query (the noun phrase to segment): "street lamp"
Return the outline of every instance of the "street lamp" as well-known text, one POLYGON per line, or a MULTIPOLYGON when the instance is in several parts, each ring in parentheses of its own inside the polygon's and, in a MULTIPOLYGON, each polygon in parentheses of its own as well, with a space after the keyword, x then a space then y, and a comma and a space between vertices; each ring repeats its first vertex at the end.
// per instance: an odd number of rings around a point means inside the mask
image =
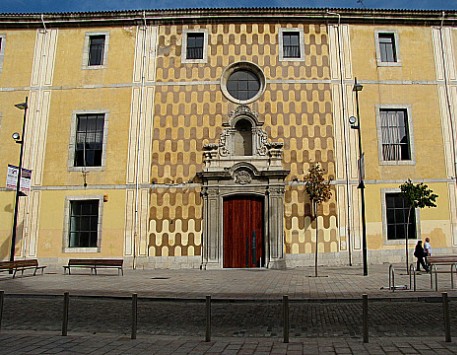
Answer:
MULTIPOLYGON (((24 195, 20 190, 21 178, 22 172, 23 150, 26 123, 26 119, 28 106, 28 96, 23 103, 15 104, 17 108, 24 111, 23 117, 22 136, 17 132, 13 133, 12 137, 18 145, 20 143, 20 151, 19 164, 17 178, 16 191, 15 200, 14 219, 12 232, 12 236, 10 256, 10 261, 14 263, 16 242, 18 213, 19 197, 24 195)), ((13 269, 10 269, 10 273, 12 273, 13 269)))
POLYGON ((355 91, 356 105, 356 117, 352 116, 348 119, 352 129, 357 129, 358 131, 359 165, 358 163, 359 177, 359 183, 358 188, 360 189, 361 201, 362 225, 362 247, 363 269, 363 275, 368 276, 367 255, 366 225, 365 204, 365 198, 364 191, 365 187, 364 182, 364 154, 362 149, 361 126, 360 121, 359 106, 359 102, 358 93, 363 90, 363 86, 357 82, 357 78, 355 78, 355 82, 353 88, 354 93, 355 91))

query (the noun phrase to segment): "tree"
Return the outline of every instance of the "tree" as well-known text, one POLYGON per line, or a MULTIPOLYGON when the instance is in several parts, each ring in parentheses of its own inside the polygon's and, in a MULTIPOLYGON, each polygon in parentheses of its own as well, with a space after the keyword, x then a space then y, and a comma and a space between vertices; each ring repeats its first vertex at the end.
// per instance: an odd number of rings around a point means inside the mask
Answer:
POLYGON ((407 273, 409 273, 409 267, 408 269, 409 260, 408 243, 410 218, 411 212, 417 208, 436 207, 435 202, 438 196, 425 184, 421 183, 414 184, 409 178, 407 181, 400 186, 401 192, 406 203, 408 207, 408 212, 406 230, 406 239, 405 237, 406 244, 405 248, 406 254, 406 265, 407 273))
POLYGON ((331 179, 325 181, 324 176, 324 172, 320 165, 316 163, 311 165, 308 175, 304 177, 305 186, 305 190, 309 196, 312 204, 313 210, 313 218, 316 222, 316 233, 315 256, 315 277, 317 277, 318 245, 318 205, 329 200, 332 194, 330 185, 331 179))

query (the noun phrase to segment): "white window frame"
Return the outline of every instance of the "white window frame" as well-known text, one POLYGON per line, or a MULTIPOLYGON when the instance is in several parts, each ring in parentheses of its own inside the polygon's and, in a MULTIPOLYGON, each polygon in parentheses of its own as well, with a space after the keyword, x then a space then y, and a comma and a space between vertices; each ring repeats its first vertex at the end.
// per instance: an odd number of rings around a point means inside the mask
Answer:
POLYGON ((415 147, 414 142, 414 133, 411 109, 411 105, 376 105, 376 125, 377 129, 378 151, 378 155, 379 165, 415 165, 416 163, 415 147), (386 161, 383 159, 382 142, 381 117, 381 110, 402 110, 406 111, 407 117, 409 137, 410 156, 410 160, 396 160, 386 161))
POLYGON ((97 69, 102 69, 107 67, 108 54, 109 36, 109 32, 87 32, 85 35, 82 69, 86 69, 90 70, 97 69), (90 42, 90 37, 97 36, 101 36, 105 36, 104 48, 103 59, 103 63, 100 65, 89 65, 90 42))
MULTIPOLYGON (((382 231, 385 245, 405 245, 405 239, 388 239, 387 222, 387 214, 386 195, 392 193, 400 193, 402 189, 398 188, 386 188, 381 190, 381 198, 382 220, 382 231)), ((420 225, 420 209, 415 209, 414 214, 415 212, 415 218, 416 223, 415 225, 416 229, 416 233, 417 239, 408 239, 408 245, 415 245, 421 234, 420 225)))
POLYGON ((402 65, 400 55, 400 51, 399 46, 400 48, 399 37, 398 32, 395 30, 376 30, 375 33, 376 55, 377 66, 381 66, 392 67, 400 66, 402 65), (381 55, 379 39, 379 34, 386 34, 393 35, 394 41, 395 52, 396 60, 395 62, 385 62, 381 60, 381 55))
POLYGON ((305 59, 304 33, 303 29, 301 28, 280 28, 279 31, 279 60, 282 61, 304 61, 305 59), (296 58, 292 58, 284 57, 284 51, 283 34, 288 32, 294 32, 299 34, 299 35, 300 57, 296 58))
POLYGON ((209 48, 208 41, 208 30, 206 29, 184 29, 182 35, 182 48, 181 59, 182 63, 207 63, 208 59, 208 52, 209 48), (188 34, 192 34, 193 33, 203 33, 204 38, 203 39, 203 58, 201 59, 187 59, 187 44, 188 34))
POLYGON ((106 157, 108 133, 109 114, 109 110, 89 110, 85 111, 74 111, 72 114, 69 143, 68 160, 68 171, 76 172, 89 171, 103 171, 106 163, 106 157), (75 150, 76 144, 77 118, 78 115, 84 115, 87 114, 104 114, 104 129, 103 134, 102 153, 102 157, 101 166, 88 166, 84 167, 78 166, 74 166, 75 150))
POLYGON ((4 54, 5 53, 6 35, 4 34, 0 34, 0 72, 1 72, 3 68, 4 54))
POLYGON ((62 242, 63 244, 63 253, 99 253, 101 250, 102 233, 103 207, 104 200, 102 195, 88 195, 84 196, 65 196, 63 238, 62 242), (70 217, 70 211, 71 201, 82 201, 85 200, 98 200, 99 202, 98 212, 97 235, 97 247, 89 247, 69 248, 70 217))

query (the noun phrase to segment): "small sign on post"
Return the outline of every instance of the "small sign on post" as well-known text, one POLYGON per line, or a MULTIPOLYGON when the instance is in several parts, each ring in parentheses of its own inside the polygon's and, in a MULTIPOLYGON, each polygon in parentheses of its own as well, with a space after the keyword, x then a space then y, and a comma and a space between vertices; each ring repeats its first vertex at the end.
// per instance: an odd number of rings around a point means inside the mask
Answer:
MULTIPOLYGON (((8 164, 7 178, 6 183, 6 189, 11 190, 17 190, 17 185, 19 170, 20 169, 16 166, 8 164)), ((30 191, 32 170, 22 168, 20 186, 20 191, 23 195, 27 195, 30 191)))

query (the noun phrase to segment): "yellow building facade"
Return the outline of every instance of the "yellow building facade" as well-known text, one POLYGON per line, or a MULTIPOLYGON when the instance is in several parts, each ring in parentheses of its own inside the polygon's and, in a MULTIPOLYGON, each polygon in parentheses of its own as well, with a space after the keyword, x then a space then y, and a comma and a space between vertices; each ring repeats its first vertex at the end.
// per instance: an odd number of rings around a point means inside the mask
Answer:
POLYGON ((270 9, 212 10, 142 11, 98 13, 1 15, 0 20, 0 205, 0 260, 10 260, 16 193, 8 165, 18 166, 21 145, 23 149, 22 167, 32 171, 29 190, 19 197, 14 258, 37 258, 45 264, 59 266, 71 258, 122 258, 133 267, 158 268, 230 268, 259 267, 280 268, 313 265, 316 245, 316 224, 303 179, 313 164, 319 164, 332 184, 332 198, 317 209, 319 265, 361 264, 365 244, 369 263, 404 261, 407 211, 398 186, 408 179, 427 184, 438 196, 437 207, 414 212, 410 228, 410 250, 418 238, 430 237, 435 253, 452 253, 457 245, 456 142, 457 40, 455 13, 377 10, 270 9), (366 236, 364 244, 359 181, 359 132, 363 148, 366 236), (22 132, 23 113, 26 119, 24 135, 16 144, 10 135, 22 132), (14 106, 27 98, 27 111, 20 111, 14 106), (353 89, 356 82, 364 87, 356 96, 353 89), (350 116, 357 121, 351 128, 350 116))

